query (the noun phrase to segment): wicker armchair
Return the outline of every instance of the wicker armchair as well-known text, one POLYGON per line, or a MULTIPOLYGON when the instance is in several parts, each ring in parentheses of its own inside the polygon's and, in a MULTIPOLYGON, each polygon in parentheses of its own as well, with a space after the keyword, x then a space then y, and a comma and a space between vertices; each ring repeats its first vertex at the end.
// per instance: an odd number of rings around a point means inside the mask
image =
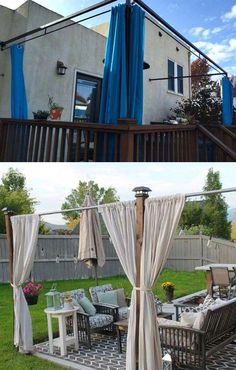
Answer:
MULTIPOLYGON (((130 298, 126 298, 126 305, 124 306, 118 306, 107 304, 103 304, 101 305, 105 308, 106 307, 110 309, 113 309, 113 313, 114 321, 118 321, 123 320, 128 318, 128 307, 130 303, 130 298)), ((111 284, 105 284, 107 285, 102 285, 89 288, 90 295, 93 303, 95 305, 99 304, 100 305, 97 293, 100 292, 102 293, 113 290, 113 288, 111 284)))
MULTIPOLYGON (((105 334, 115 335, 115 331, 113 323, 114 321, 114 308, 110 308, 99 304, 93 304, 96 309, 96 315, 90 315, 86 313, 79 310, 77 314, 78 335, 79 343, 82 343, 91 349, 92 344, 91 341, 91 334, 95 332, 105 334)), ((78 289, 76 290, 70 291, 74 306, 78 305, 80 299, 86 296, 83 289, 78 289)), ((70 316, 67 320, 66 327, 68 333, 73 330, 72 319, 70 316)), ((62 293, 61 297, 63 301, 64 293, 62 293)))

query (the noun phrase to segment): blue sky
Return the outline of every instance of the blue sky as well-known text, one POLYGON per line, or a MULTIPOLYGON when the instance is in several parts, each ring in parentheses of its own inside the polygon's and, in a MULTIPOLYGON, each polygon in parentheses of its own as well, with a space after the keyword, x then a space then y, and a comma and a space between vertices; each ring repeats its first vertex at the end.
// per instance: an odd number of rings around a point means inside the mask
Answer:
MULTIPOLYGON (((9 167, 17 168, 25 175, 27 180, 26 185, 31 191, 31 195, 39 201, 37 208, 38 213, 49 211, 60 210, 66 196, 70 194, 71 190, 77 186, 80 181, 88 181, 93 180, 101 186, 108 187, 115 187, 122 201, 135 199, 132 189, 137 186, 146 186, 152 189, 151 197, 161 196, 179 193, 187 193, 198 192, 202 190, 209 167, 213 167, 214 171, 219 171, 221 176, 221 181, 224 188, 229 188, 236 187, 235 179, 236 163, 165 163, 161 164, 147 163, 83 163, 21 163, 0 163, 0 178, 8 171, 9 167)), ((236 192, 224 194, 230 208, 236 208, 236 192)), ((47 221, 53 223, 63 224, 64 222, 60 215, 53 215, 44 219, 47 221)))
MULTIPOLYGON (((236 74, 236 0, 175 0, 171 1, 161 0, 145 0, 145 2, 163 18, 203 51, 224 68, 231 74, 236 74)), ((37 0, 37 2, 61 14, 66 15, 100 1, 92 0, 37 0)), ((0 0, 0 4, 14 8, 25 2, 21 0, 0 0)), ((99 20, 105 21, 104 17, 99 20)))

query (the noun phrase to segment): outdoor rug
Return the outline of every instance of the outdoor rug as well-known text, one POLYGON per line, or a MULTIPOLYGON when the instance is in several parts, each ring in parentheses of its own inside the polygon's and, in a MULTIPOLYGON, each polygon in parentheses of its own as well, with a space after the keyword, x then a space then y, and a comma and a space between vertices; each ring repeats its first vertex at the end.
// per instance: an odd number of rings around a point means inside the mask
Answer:
MULTIPOLYGON (((124 333, 122 340, 122 345, 123 353, 119 355, 117 348, 117 339, 95 333, 92 338, 92 348, 90 351, 86 346, 80 345, 78 351, 75 351, 73 346, 69 347, 67 355, 62 358, 77 364, 89 367, 93 369, 112 370, 125 370, 125 360, 126 354, 125 350, 126 336, 124 333)), ((236 370, 236 342, 228 345, 218 352, 207 361, 207 370, 236 370)), ((45 342, 35 345, 37 352, 49 355, 49 342, 45 342)), ((59 348, 54 347, 54 355, 49 356, 61 358, 59 348)))

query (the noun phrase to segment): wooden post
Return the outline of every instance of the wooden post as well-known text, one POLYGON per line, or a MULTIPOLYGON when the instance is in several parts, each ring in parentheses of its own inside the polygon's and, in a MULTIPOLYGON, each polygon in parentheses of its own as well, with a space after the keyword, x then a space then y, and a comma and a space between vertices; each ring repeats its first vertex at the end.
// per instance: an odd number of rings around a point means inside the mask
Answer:
POLYGON ((9 277, 10 283, 13 283, 13 239, 12 226, 10 218, 14 213, 13 211, 6 208, 2 209, 2 210, 4 213, 5 217, 6 233, 8 250, 9 268, 9 277))
MULTIPOLYGON (((148 193, 152 190, 146 187, 137 187, 132 190, 137 194, 135 194, 136 200, 136 287, 140 288, 141 256, 141 252, 143 239, 144 221, 145 203, 145 199, 149 197, 148 193)), ((136 352, 137 370, 138 370, 139 338, 138 334, 139 330, 140 307, 140 291, 136 289, 136 347, 136 352)))

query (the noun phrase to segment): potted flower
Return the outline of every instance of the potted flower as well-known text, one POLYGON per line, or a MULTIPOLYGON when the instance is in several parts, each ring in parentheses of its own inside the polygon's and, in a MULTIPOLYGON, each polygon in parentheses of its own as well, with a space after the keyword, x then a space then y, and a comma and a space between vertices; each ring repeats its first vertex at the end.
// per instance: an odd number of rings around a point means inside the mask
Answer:
POLYGON ((42 284, 40 283, 35 283, 31 281, 30 281, 23 286, 23 292, 27 301, 28 305, 32 305, 37 304, 38 298, 39 295, 42 288, 42 284))
POLYGON ((171 282, 168 281, 163 283, 162 282, 161 286, 165 292, 167 303, 171 303, 173 299, 174 293, 174 284, 171 282))
POLYGON ((49 111, 45 111, 39 110, 36 112, 32 112, 34 117, 34 119, 47 120, 50 114, 50 112, 49 111))
POLYGON ((62 113, 64 108, 59 105, 58 103, 54 102, 54 98, 52 96, 48 96, 48 105, 50 113, 50 118, 53 120, 60 120, 61 118, 62 113))

